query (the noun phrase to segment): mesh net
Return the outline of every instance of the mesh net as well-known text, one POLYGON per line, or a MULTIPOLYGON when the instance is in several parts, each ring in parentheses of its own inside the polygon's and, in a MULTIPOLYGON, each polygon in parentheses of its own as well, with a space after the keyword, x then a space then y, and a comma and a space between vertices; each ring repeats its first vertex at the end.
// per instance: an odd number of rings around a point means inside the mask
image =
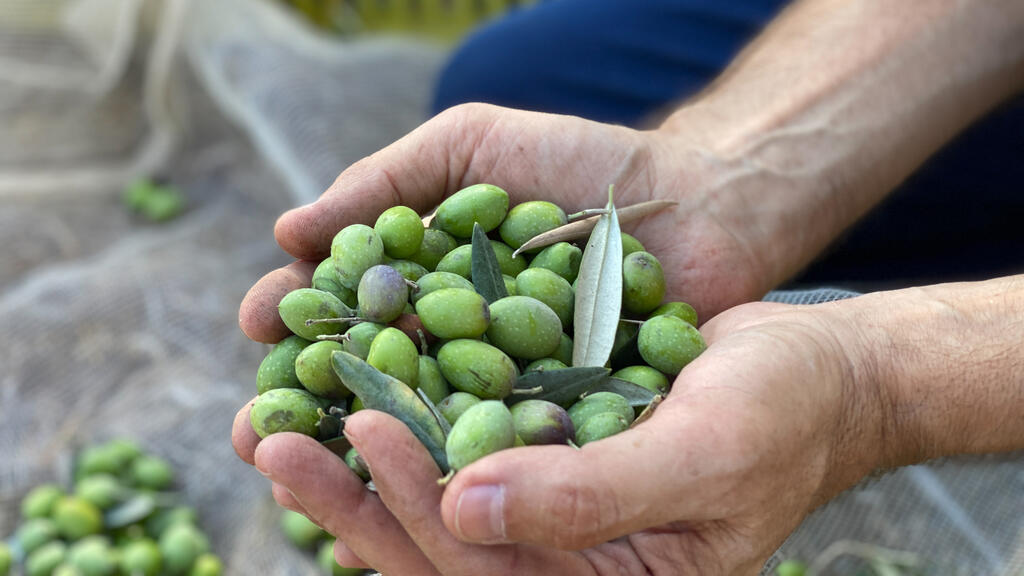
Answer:
MULTIPOLYGON (((175 464, 180 485, 232 574, 316 574, 312 559, 288 546, 277 527, 278 512, 265 480, 236 458, 228 441, 232 414, 254 394, 254 373, 266 349, 245 339, 236 326, 235 309, 247 289, 263 273, 288 261, 271 239, 273 222, 281 211, 317 196, 343 167, 391 142, 424 120, 432 81, 445 54, 432 45, 402 39, 327 40, 274 4, 254 1, 0 0, 0 227, 0 408, 0 538, 15 530, 18 500, 36 483, 65 479, 71 452, 82 444, 127 435, 175 464), (142 223, 124 210, 116 197, 126 182, 142 174, 162 176, 185 192, 189 208, 181 218, 160 226, 142 223)), ((812 559, 838 541, 864 542, 915 553, 934 562, 943 574, 1015 574, 1023 570, 1024 468, 1019 458, 955 460, 901 470, 847 493, 809 518, 768 566, 789 555, 812 559)), ((850 292, 831 290, 770 295, 775 300, 808 303, 850 296, 850 292)), ((852 574, 861 566, 846 555, 830 565, 825 573, 852 574)))

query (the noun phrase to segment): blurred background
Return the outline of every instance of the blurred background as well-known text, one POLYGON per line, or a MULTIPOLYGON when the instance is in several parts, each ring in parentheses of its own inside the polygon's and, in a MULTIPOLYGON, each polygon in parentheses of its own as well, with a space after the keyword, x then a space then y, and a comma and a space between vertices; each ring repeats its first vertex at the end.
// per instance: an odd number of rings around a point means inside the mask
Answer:
MULTIPOLYGON (((312 556, 289 547, 277 526, 279 513, 265 479, 236 458, 230 444, 230 426, 236 410, 255 394, 255 372, 267 349, 246 339, 237 328, 237 305, 259 276, 289 261, 272 239, 273 221, 284 209, 314 200, 346 166, 395 140, 426 119, 439 71, 452 47, 471 27, 532 3, 485 0, 0 0, 0 427, 0 539, 6 539, 19 525, 19 501, 31 487, 43 482, 68 482, 71 457, 84 444, 128 436, 175 465, 178 486, 198 514, 229 574, 318 574, 312 556)), ((813 559, 826 574, 1024 574, 1024 469, 1019 456, 936 463, 897 471, 847 493, 808 519, 765 568, 770 573, 782 558, 813 559), (919 565, 916 570, 885 573, 901 562, 919 565)), ((815 301, 849 295, 838 292, 773 293, 773 299, 815 301)))

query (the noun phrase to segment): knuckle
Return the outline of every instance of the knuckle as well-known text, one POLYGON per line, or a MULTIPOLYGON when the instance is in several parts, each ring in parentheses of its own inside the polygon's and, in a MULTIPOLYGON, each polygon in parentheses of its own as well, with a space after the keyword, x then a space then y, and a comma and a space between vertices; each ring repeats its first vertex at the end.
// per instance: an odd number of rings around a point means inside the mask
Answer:
POLYGON ((562 549, 579 549, 589 545, 595 531, 601 528, 609 519, 602 509, 602 499, 597 489, 579 482, 559 485, 552 493, 550 509, 553 532, 550 536, 553 546, 562 549))

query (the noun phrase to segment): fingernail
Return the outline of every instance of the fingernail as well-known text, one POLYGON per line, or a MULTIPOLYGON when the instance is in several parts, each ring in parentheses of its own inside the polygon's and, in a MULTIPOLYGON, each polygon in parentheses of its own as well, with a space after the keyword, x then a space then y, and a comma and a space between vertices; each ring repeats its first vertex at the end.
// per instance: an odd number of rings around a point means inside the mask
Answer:
POLYGON ((481 485, 470 487, 462 492, 457 500, 455 519, 455 525, 459 538, 470 541, 484 543, 498 543, 506 540, 504 515, 505 487, 498 485, 481 485))

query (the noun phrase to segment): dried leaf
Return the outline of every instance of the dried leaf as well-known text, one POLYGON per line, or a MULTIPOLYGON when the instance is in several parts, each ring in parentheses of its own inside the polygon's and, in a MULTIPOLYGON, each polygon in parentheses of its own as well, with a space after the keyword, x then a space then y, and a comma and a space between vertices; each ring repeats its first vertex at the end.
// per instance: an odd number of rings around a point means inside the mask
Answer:
POLYGON ((620 315, 622 295, 622 245, 618 219, 612 197, 613 189, 609 187, 608 214, 600 216, 584 250, 578 276, 575 298, 574 329, 572 365, 576 367, 589 366, 604 366, 611 352, 620 315))
POLYGON ((654 412, 662 402, 664 400, 664 396, 660 395, 656 395, 650 403, 646 407, 636 418, 630 426, 632 428, 638 426, 653 416, 654 412))
POLYGON ((542 399, 566 407, 573 403, 608 377, 610 370, 603 367, 576 367, 530 372, 524 374, 518 378, 511 395, 506 398, 506 403, 510 405, 529 399, 542 399))
POLYGON ((590 394, 598 392, 611 392, 623 396, 629 403, 632 407, 645 406, 650 404, 658 394, 642 386, 636 384, 632 382, 612 377, 608 377, 602 381, 588 392, 590 394))
POLYGON ((471 263, 471 274, 474 287, 479 294, 490 304, 508 295, 499 264, 492 245, 479 223, 474 223, 472 238, 471 263))
MULTIPOLYGON (((601 216, 592 216, 581 220, 577 220, 533 237, 517 249, 513 254, 514 256, 532 249, 544 247, 559 242, 579 239, 584 237, 594 229, 601 216)), ((664 200, 653 200, 625 207, 617 211, 620 224, 627 224, 651 215, 671 206, 677 205, 679 202, 664 200)), ((603 212, 606 209, 599 209, 603 212)))

